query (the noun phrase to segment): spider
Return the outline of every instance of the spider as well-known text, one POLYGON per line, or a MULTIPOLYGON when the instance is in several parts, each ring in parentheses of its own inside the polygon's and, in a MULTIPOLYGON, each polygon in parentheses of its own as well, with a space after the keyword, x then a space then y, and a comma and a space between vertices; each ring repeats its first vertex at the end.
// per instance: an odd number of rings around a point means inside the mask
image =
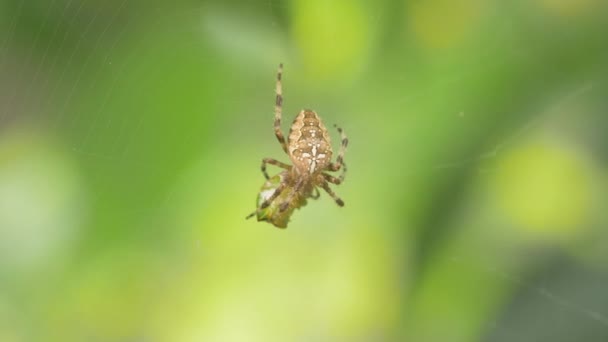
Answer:
POLYGON ((348 143, 348 139, 342 129, 334 124, 341 138, 341 145, 335 163, 331 162, 332 153, 330 135, 321 119, 315 111, 308 109, 301 110, 291 125, 287 142, 281 130, 282 106, 283 102, 282 89, 282 79, 283 65, 280 64, 277 72, 274 128, 275 134, 283 150, 289 157, 293 166, 274 159, 266 158, 262 160, 261 170, 266 180, 258 196, 257 207, 256 211, 247 216, 247 220, 257 214, 258 221, 266 221, 280 228, 286 228, 290 217, 294 210, 306 205, 308 198, 317 199, 320 195, 318 187, 326 191, 340 207, 344 206, 343 200, 338 197, 329 186, 330 183, 338 185, 343 182, 346 172, 346 166, 343 159, 348 143), (285 170, 271 178, 265 170, 268 164, 279 167, 285 170), (337 178, 325 172, 335 172, 341 170, 341 174, 337 178))

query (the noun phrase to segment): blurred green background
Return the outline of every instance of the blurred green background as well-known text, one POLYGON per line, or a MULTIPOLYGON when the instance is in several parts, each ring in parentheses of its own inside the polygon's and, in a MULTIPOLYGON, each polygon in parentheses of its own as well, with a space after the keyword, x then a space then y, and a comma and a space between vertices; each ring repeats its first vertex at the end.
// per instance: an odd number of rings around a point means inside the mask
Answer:
MULTIPOLYGON (((1 0, 0 13, 0 341, 608 341, 608 83, 608 4, 601 0, 428 1, 292 0, 173 1, 99 0, 1 0), (263 180, 259 164, 264 156, 288 162, 273 134, 274 83, 279 62, 284 62, 284 132, 301 107, 315 109, 328 125, 341 124, 350 140, 346 183, 334 188, 347 204, 341 209, 325 194, 294 214, 287 231, 243 218, 255 209, 255 199, 263 180)), ((339 137, 332 129, 334 149, 339 137)))

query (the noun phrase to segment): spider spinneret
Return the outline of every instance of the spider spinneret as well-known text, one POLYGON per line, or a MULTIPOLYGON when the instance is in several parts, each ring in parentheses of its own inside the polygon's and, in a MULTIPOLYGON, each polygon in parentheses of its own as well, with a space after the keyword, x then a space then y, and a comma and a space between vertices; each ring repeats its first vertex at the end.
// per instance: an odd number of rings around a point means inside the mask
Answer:
POLYGON ((348 143, 348 139, 342 129, 336 126, 341 138, 341 145, 335 163, 331 161, 333 153, 331 146, 331 139, 329 133, 321 119, 315 111, 308 109, 302 109, 293 122, 288 137, 287 142, 280 128, 281 122, 283 97, 282 92, 282 64, 280 64, 277 75, 274 129, 277 138, 283 150, 289 157, 293 165, 286 164, 277 160, 269 158, 263 158, 261 168, 266 180, 258 195, 256 211, 250 214, 247 219, 257 215, 258 221, 266 221, 280 228, 286 228, 290 218, 294 210, 306 205, 308 198, 317 199, 320 195, 318 190, 319 186, 328 193, 340 207, 345 203, 336 195, 330 187, 330 183, 338 185, 343 182, 346 171, 346 166, 343 159, 348 143), (274 165, 286 170, 270 178, 266 170, 267 164, 274 165), (341 171, 341 175, 337 178, 326 173, 341 171))

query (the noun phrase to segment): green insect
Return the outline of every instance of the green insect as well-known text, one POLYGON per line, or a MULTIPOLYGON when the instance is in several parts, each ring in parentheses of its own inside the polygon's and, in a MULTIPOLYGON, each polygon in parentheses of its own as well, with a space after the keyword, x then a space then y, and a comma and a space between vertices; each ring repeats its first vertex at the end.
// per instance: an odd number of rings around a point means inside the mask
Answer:
MULTIPOLYGON (((256 212, 258 221, 266 221, 274 225, 279 228, 286 228, 290 218, 295 209, 306 205, 306 198, 292 200, 291 204, 284 211, 280 211, 279 203, 284 203, 290 195, 290 191, 284 189, 276 198, 276 199, 270 202, 268 206, 256 212)), ((260 207, 270 198, 288 175, 288 171, 284 171, 267 180, 263 185, 258 195, 257 202, 257 206, 260 207)))
POLYGON ((268 157, 263 159, 261 168, 266 180, 257 198, 257 209, 246 218, 257 216, 258 221, 266 221, 280 228, 286 228, 290 218, 295 209, 305 206, 308 198, 317 199, 319 195, 318 187, 324 189, 335 201, 341 207, 345 203, 336 195, 330 187, 330 183, 338 185, 343 182, 346 171, 346 166, 343 159, 348 143, 348 139, 342 129, 336 126, 341 138, 341 145, 335 163, 330 161, 333 153, 329 133, 318 114, 314 110, 302 109, 293 122, 287 142, 280 128, 283 97, 282 96, 282 63, 277 73, 275 116, 274 126, 275 134, 284 151, 291 159, 293 166, 268 157), (266 171, 267 163, 286 170, 270 178, 266 171), (341 174, 337 178, 326 173, 342 170, 341 174))

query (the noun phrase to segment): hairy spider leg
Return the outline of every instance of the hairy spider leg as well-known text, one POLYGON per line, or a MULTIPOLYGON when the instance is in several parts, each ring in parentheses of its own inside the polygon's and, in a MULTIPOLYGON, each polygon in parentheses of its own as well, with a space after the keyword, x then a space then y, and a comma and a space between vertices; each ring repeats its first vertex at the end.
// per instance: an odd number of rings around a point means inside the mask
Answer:
POLYGON ((343 200, 338 197, 329 186, 329 185, 326 180, 321 185, 322 188, 334 199, 338 206, 342 207, 344 204, 343 200))
POLYGON ((340 183, 334 183, 337 184, 337 185, 344 181, 345 176, 347 172, 347 166, 345 162, 343 160, 342 162, 342 171, 338 178, 340 181, 340 183))
POLYGON ((337 178, 325 173, 322 173, 323 176, 326 181, 334 184, 339 185, 342 183, 343 179, 342 178, 344 177, 337 178))
POLYGON ((310 195, 312 196, 309 198, 316 200, 320 197, 320 193, 317 187, 314 187, 314 195, 310 195))
POLYGON ((268 164, 275 165, 275 166, 283 168, 287 170, 291 170, 291 166, 289 165, 274 159, 270 158, 265 158, 262 160, 261 171, 263 172, 264 176, 268 181, 270 178, 266 170, 267 163, 268 164))
POLYGON ((301 179, 299 180, 298 180, 294 187, 294 191, 290 193, 287 197, 284 202, 282 202, 279 206, 279 212, 283 212, 288 208, 290 203, 294 200, 295 196, 299 193, 301 188, 304 183, 305 182, 301 179))
MULTIPOLYGON (((331 163, 327 166, 329 171, 338 171, 342 169, 341 175, 339 176, 340 182, 344 180, 345 176, 347 170, 346 165, 343 160, 346 149, 348 145, 348 139, 342 128, 336 125, 333 126, 337 128, 341 138, 341 145, 335 163, 331 163)), ((339 184, 338 182, 334 184, 339 184)))
POLYGON ((276 91, 275 113, 274 126, 275 134, 281 146, 285 153, 289 155, 287 143, 281 129, 282 103, 283 103, 282 86, 282 81, 283 65, 282 62, 279 66, 277 74, 276 91))

